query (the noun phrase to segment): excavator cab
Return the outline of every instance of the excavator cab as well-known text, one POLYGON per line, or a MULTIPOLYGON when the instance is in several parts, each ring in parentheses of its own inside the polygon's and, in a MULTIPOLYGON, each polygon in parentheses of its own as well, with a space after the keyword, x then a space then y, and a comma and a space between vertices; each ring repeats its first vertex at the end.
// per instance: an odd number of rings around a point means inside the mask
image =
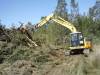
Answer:
POLYGON ((70 48, 69 46, 70 51, 70 55, 78 54, 82 54, 84 50, 84 38, 82 33, 80 32, 72 32, 74 33, 70 33, 70 39, 71 37, 70 44, 70 48))
POLYGON ((84 40, 83 36, 81 32, 77 32, 69 34, 71 35, 71 47, 75 47, 84 45, 84 40))
POLYGON ((82 53, 86 54, 84 53, 89 53, 89 52, 92 48, 92 44, 91 40, 88 39, 83 37, 83 34, 80 32, 74 32, 76 33, 72 33, 70 34, 71 38, 70 43, 70 48, 69 46, 70 50, 70 54, 72 55, 77 54, 84 54, 82 53))

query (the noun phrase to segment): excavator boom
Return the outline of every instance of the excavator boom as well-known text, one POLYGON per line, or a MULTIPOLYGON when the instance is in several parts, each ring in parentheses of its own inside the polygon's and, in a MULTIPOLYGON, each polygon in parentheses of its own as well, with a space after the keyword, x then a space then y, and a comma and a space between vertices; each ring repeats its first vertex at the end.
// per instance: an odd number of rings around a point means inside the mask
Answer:
POLYGON ((73 26, 70 22, 66 21, 60 17, 57 18, 59 19, 53 18, 52 20, 61 25, 67 28, 72 32, 75 33, 73 32, 77 32, 76 27, 75 29, 74 24, 73 26))
POLYGON ((37 27, 37 28, 42 26, 47 23, 47 22, 51 20, 65 27, 71 31, 72 32, 77 32, 77 30, 74 26, 74 25, 60 17, 61 16, 55 16, 54 14, 50 14, 50 15, 46 17, 39 22, 36 27, 37 27))

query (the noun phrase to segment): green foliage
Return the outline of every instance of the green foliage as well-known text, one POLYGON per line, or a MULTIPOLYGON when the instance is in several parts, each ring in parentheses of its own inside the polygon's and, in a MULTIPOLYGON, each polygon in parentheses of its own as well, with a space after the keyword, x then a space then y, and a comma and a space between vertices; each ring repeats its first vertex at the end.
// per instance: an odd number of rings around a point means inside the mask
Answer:
POLYGON ((34 60, 33 61, 37 64, 42 64, 48 62, 49 60, 48 61, 49 56, 44 54, 45 55, 40 55, 42 54, 35 56, 34 60))
POLYGON ((100 36, 99 32, 100 34, 100 21, 99 20, 95 21, 90 17, 86 16, 82 16, 78 17, 77 21, 74 22, 75 25, 78 30, 79 31, 80 31, 86 36, 94 37, 95 36, 99 37, 100 36))
POLYGON ((47 36, 48 42, 50 42, 54 44, 58 44, 58 41, 60 45, 61 44, 63 40, 63 39, 67 34, 67 29, 64 27, 56 23, 53 22, 48 24, 47 33, 48 33, 47 36))

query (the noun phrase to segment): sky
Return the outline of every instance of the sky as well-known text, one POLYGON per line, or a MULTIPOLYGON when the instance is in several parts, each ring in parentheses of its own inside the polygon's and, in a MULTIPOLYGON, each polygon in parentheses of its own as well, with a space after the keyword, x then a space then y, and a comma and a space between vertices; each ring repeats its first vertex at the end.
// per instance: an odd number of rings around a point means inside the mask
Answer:
MULTIPOLYGON (((11 24, 16 24, 16 26, 19 26, 19 22, 25 23, 29 22, 33 22, 31 23, 34 24, 38 22, 39 22, 39 21, 42 16, 46 16, 53 12, 55 9, 57 4, 57 0, 0 0, 0 19, 2 24, 6 25, 6 27, 10 27, 13 25, 11 24)), ((77 0, 79 3, 79 8, 80 6, 79 11, 82 15, 83 12, 88 12, 88 9, 94 5, 96 0, 77 0)), ((70 0, 66 0, 66 1, 68 5, 67 8, 69 12, 69 10, 70 0)))

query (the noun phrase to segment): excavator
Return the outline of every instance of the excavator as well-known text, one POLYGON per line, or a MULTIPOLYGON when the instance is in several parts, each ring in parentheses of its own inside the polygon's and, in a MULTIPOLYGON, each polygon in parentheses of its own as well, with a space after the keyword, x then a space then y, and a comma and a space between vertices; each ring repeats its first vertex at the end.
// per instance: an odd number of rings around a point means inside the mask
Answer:
MULTIPOLYGON (((69 49, 66 53, 66 55, 70 55, 81 54, 88 54, 91 50, 92 52, 92 43, 91 39, 84 37, 82 33, 77 30, 75 26, 71 23, 65 20, 59 16, 56 15, 52 13, 53 14, 51 14, 47 16, 41 20, 39 21, 41 22, 37 22, 39 23, 35 25, 35 28, 38 28, 46 24, 47 22, 52 20, 53 21, 65 27, 71 31, 70 36, 70 45, 69 49)), ((27 30, 25 26, 23 26, 25 27, 20 29, 25 29, 22 31, 26 32, 24 31, 27 30)))

